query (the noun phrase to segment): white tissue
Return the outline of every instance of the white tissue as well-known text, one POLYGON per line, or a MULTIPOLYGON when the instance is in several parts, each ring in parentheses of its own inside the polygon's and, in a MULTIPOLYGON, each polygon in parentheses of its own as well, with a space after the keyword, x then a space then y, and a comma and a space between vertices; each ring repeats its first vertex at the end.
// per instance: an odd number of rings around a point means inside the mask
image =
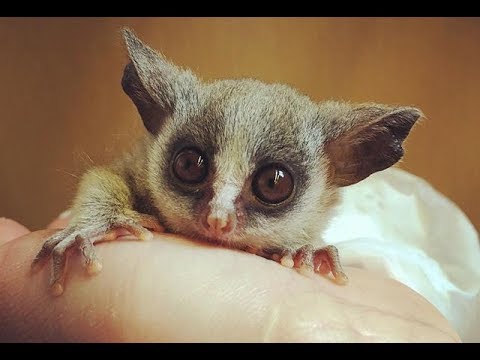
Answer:
POLYGON ((478 233, 463 212, 451 201, 437 191, 424 180, 400 169, 392 168, 373 175, 359 183, 342 189, 343 201, 338 210, 337 214, 324 234, 324 239, 327 244, 333 244, 338 247, 343 265, 366 268, 397 280, 418 292, 434 305, 449 320, 464 342, 480 342, 480 247, 478 233))

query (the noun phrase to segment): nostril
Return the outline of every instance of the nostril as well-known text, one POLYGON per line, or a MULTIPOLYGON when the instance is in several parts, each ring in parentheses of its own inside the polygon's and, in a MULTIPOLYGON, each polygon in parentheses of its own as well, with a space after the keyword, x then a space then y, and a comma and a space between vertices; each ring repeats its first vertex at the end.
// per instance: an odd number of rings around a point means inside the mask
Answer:
POLYGON ((229 214, 221 229, 224 233, 228 233, 232 231, 233 229, 234 219, 232 215, 230 214, 229 214))
POLYGON ((208 216, 207 219, 207 223, 208 227, 206 227, 210 230, 216 230, 218 227, 219 219, 216 217, 212 216, 208 216))
POLYGON ((211 215, 207 217, 206 222, 206 226, 207 230, 216 234, 226 234, 231 232, 234 228, 235 223, 233 216, 229 214, 224 217, 213 216, 211 215))

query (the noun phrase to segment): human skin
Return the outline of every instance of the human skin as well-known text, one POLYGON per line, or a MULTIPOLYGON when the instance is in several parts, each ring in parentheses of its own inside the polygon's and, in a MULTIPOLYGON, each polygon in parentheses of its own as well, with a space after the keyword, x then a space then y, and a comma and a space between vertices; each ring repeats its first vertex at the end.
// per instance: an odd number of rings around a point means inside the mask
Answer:
POLYGON ((34 232, 11 220, 0 219, 0 342, 460 342, 459 337, 442 315, 420 295, 398 282, 368 270, 349 267, 344 268, 350 280, 346 286, 337 285, 327 278, 312 274, 303 274, 252 254, 205 244, 172 234, 156 234, 152 241, 139 241, 127 236, 119 240, 96 245, 97 252, 103 263, 103 270, 93 277, 86 274, 80 253, 72 252, 68 266, 64 295, 54 298, 48 292, 50 262, 40 272, 31 275, 30 263, 47 237, 66 224, 69 219, 57 219, 45 230, 34 232))

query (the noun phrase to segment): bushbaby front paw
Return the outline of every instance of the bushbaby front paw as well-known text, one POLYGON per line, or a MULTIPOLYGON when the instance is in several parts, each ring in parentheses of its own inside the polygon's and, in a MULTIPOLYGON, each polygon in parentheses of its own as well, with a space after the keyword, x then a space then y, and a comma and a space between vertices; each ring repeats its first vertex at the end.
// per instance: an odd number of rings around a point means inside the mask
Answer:
POLYGON ((31 266, 34 271, 40 268, 51 256, 52 258, 52 271, 50 283, 51 295, 58 296, 64 292, 64 281, 67 258, 68 251, 75 249, 80 250, 85 260, 86 271, 91 275, 98 273, 102 269, 102 265, 95 252, 94 243, 103 240, 114 240, 121 235, 122 228, 126 230, 141 240, 148 240, 152 238, 152 234, 146 228, 159 232, 163 232, 164 230, 155 217, 150 215, 136 213, 134 216, 116 216, 106 223, 95 224, 95 218, 88 223, 74 224, 58 232, 45 241, 45 242, 33 261, 31 266))
POLYGON ((319 249, 315 249, 310 246, 305 246, 295 252, 286 252, 281 255, 276 257, 281 264, 287 267, 291 267, 300 268, 305 266, 317 273, 324 275, 332 274, 336 283, 340 285, 344 285, 348 282, 348 278, 342 268, 339 257, 337 248, 331 244, 327 246, 319 249))

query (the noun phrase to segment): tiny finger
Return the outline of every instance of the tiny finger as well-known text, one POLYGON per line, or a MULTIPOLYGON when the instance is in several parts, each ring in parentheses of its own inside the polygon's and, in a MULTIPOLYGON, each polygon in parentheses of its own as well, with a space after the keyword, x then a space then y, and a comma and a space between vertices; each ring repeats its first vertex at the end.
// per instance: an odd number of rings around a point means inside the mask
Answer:
POLYGON ((145 214, 141 214, 140 223, 140 225, 144 227, 145 228, 150 229, 156 232, 160 232, 160 233, 165 231, 165 228, 159 224, 157 218, 154 216, 145 214))
POLYGON ((294 266, 294 261, 292 257, 292 254, 288 253, 281 258, 280 262, 283 266, 291 268, 294 266))
POLYGON ((52 262, 53 262, 52 269, 52 274, 51 278, 50 285, 51 292, 53 296, 60 296, 63 292, 63 288, 65 271, 67 260, 67 249, 71 247, 75 243, 75 239, 72 235, 71 237, 67 238, 62 241, 53 249, 52 262))
POLYGON ((101 271, 102 267, 101 263, 96 255, 95 249, 91 241, 88 239, 77 234, 76 240, 77 244, 83 255, 85 259, 86 270, 89 275, 94 275, 101 271))

